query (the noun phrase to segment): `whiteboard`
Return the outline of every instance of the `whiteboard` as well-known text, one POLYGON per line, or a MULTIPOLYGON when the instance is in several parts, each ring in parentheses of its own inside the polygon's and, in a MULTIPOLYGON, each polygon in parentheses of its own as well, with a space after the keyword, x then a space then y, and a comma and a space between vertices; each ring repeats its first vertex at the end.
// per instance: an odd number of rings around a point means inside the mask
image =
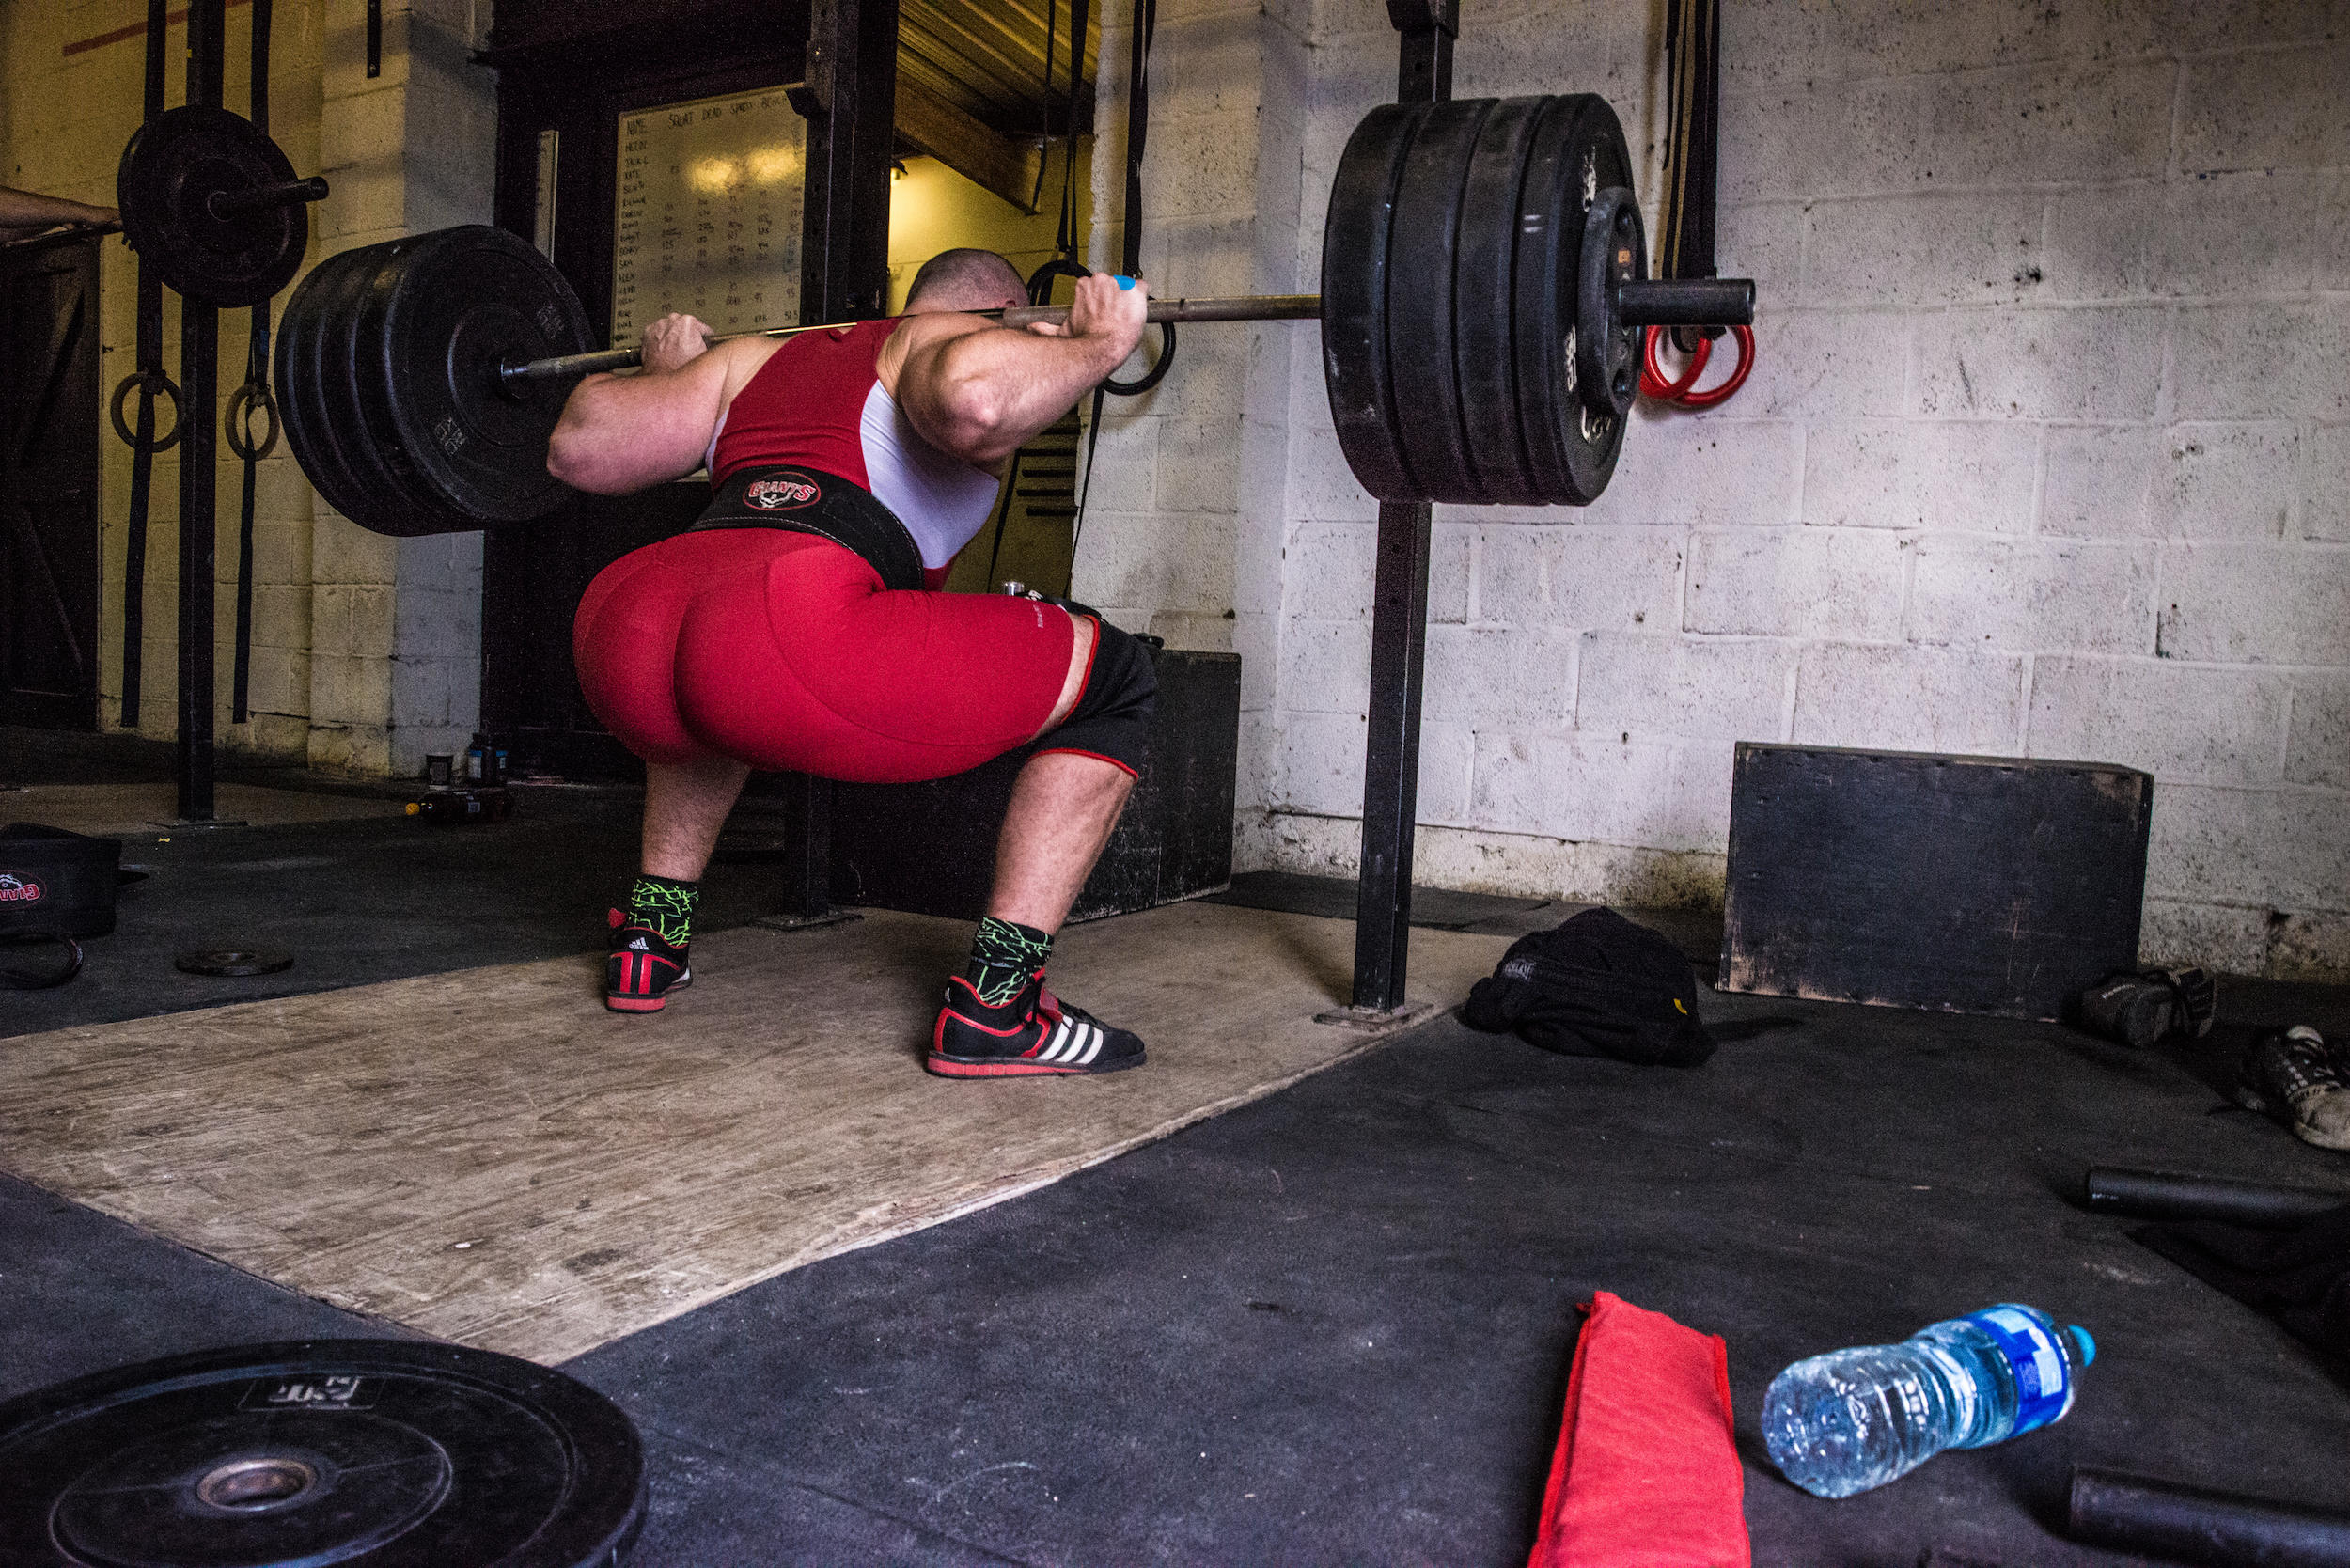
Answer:
POLYGON ((806 125, 779 87, 630 111, 616 117, 619 151, 610 343, 617 347, 635 345, 645 325, 672 310, 692 313, 720 334, 797 324, 806 155, 806 125))

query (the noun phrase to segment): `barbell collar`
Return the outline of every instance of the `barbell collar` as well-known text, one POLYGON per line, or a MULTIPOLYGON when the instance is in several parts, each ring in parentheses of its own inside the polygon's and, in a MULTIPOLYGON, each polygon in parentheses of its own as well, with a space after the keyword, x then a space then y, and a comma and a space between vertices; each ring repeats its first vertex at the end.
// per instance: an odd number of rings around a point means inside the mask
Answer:
MULTIPOLYGON (((1321 296, 1304 294, 1218 298, 1173 298, 1150 300, 1145 320, 1154 322, 1229 321, 1319 319, 1321 296)), ((641 346, 539 359, 499 368, 499 382, 511 396, 525 396, 530 383, 631 368, 641 365, 641 346)), ((971 312, 1016 327, 1067 321, 1068 306, 1015 307, 971 312)), ((804 333, 844 329, 859 322, 816 324, 713 337, 706 340, 710 346, 747 337, 785 338, 804 333)))
POLYGON ((329 182, 322 177, 313 177, 236 192, 215 191, 208 196, 206 206, 210 215, 218 220, 226 221, 243 213, 322 200, 330 194, 329 182))
POLYGON ((1699 279, 1626 279, 1618 286, 1617 315, 1620 323, 1636 326, 1752 326, 1756 286, 1750 278, 1702 278, 1699 279))

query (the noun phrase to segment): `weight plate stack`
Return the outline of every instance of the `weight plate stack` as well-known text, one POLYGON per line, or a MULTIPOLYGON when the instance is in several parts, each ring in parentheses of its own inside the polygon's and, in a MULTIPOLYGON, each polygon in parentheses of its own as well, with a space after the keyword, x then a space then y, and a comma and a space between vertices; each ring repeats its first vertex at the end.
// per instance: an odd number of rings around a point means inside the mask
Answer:
POLYGON ((266 1564, 346 1565, 350 1568, 590 1568, 622 1562, 641 1528, 646 1503, 641 1442, 626 1416, 607 1399, 564 1374, 508 1356, 445 1344, 382 1339, 269 1343, 197 1353, 101 1372, 0 1403, 0 1561, 25 1568, 254 1568, 266 1564))
POLYGON ((1586 214, 1603 190, 1632 185, 1632 170, 1620 122, 1606 101, 1593 95, 1567 95, 1550 100, 1537 126, 1522 188, 1513 272, 1513 352, 1519 421, 1536 490, 1547 504, 1589 505, 1606 489, 1620 451, 1626 420, 1592 414, 1578 392, 1576 316, 1586 214))
POLYGON ((1469 466, 1489 501, 1501 504, 1538 504, 1546 499, 1535 481, 1523 432, 1516 382, 1513 272, 1520 222, 1520 197, 1536 129, 1548 98, 1523 98, 1499 101, 1485 118, 1471 163, 1462 206, 1460 238, 1451 288, 1452 331, 1469 466))
POLYGON ((1358 482, 1381 500, 1406 502, 1426 499, 1405 463, 1389 367, 1387 281, 1397 188, 1414 133, 1432 105, 1384 104, 1372 110, 1353 133, 1334 177, 1325 227, 1322 279, 1322 333, 1325 386, 1340 447, 1358 482))
POLYGON ((359 400, 388 463, 475 526, 536 518, 556 508, 572 493, 546 469, 550 438, 575 379, 500 385, 500 365, 587 352, 594 347, 585 312, 568 283, 535 248, 512 234, 486 225, 436 230, 407 243, 396 264, 382 268, 364 302, 354 353, 359 400))
POLYGON ((1389 370, 1396 425, 1405 464, 1419 497, 1441 502, 1480 504, 1489 496, 1476 477, 1466 434, 1455 328, 1455 274, 1464 235, 1464 207, 1480 134, 1495 100, 1467 100, 1434 103, 1419 123, 1406 153, 1396 191, 1386 280, 1389 370))
POLYGON ((140 129, 127 144, 118 172, 118 200, 127 242, 169 287, 193 302, 223 307, 251 306, 274 296, 298 272, 308 243, 307 206, 298 202, 217 217, 210 211, 210 197, 292 182, 297 177, 281 149, 253 123, 222 108, 188 105, 167 111, 140 129))

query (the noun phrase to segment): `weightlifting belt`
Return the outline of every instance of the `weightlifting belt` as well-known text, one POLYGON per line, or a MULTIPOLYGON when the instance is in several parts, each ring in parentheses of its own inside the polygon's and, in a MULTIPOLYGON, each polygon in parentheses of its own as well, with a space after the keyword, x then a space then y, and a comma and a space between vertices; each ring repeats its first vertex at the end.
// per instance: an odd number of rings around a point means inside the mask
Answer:
POLYGON ((923 587, 923 569, 919 552, 904 524, 869 491, 837 476, 795 465, 743 470, 724 482, 704 512, 686 531, 760 527, 819 536, 846 547, 873 568, 887 589, 913 590, 923 587))

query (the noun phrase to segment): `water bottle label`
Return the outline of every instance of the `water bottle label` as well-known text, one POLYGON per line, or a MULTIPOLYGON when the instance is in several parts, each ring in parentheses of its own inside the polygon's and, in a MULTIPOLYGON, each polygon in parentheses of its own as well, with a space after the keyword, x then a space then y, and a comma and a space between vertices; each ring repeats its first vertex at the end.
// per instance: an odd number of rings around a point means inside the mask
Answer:
POLYGON ((1966 1320, 1982 1329, 2001 1350, 2013 1372, 2018 1396, 2017 1414, 2012 1436, 2056 1421, 2070 1406, 2072 1391, 2069 1361, 2048 1330, 2029 1314, 2009 1307, 1998 1307, 1969 1315, 1966 1320))

